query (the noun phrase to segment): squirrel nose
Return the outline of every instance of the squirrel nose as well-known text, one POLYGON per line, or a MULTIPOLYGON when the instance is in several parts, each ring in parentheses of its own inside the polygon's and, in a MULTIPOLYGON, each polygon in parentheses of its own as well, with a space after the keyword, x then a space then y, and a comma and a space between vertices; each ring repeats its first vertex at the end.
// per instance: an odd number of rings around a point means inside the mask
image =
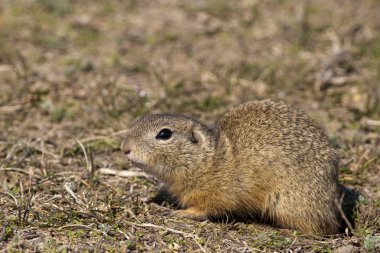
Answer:
POLYGON ((131 149, 128 141, 126 140, 124 140, 121 145, 121 149, 124 154, 128 155, 131 151, 131 149))

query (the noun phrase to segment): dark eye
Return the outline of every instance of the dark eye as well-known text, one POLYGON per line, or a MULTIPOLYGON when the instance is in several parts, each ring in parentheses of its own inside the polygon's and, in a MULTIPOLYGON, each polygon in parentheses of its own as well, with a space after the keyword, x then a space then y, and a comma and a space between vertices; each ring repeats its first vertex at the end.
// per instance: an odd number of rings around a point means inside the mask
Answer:
POLYGON ((156 136, 156 139, 166 140, 170 139, 172 135, 172 131, 168 129, 164 128, 166 129, 162 129, 156 136))

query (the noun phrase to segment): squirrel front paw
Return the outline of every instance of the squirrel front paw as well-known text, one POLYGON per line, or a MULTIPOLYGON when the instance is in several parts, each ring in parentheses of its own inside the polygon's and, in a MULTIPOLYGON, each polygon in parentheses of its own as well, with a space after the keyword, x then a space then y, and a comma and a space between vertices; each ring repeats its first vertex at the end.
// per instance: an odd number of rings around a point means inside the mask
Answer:
POLYGON ((170 215, 172 216, 190 219, 201 221, 207 220, 207 213, 199 209, 194 207, 191 207, 186 209, 173 211, 170 215))

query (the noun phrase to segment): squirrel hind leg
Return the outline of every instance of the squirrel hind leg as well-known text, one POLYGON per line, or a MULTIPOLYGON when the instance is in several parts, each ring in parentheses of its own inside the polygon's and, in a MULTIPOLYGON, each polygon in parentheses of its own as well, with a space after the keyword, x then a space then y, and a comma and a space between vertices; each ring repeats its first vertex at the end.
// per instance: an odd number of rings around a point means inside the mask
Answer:
POLYGON ((300 197, 296 196, 290 196, 285 193, 276 192, 272 196, 268 197, 265 215, 273 222, 283 228, 290 228, 295 229, 307 234, 329 235, 339 233, 340 223, 337 216, 337 213, 333 206, 327 201, 311 201, 305 202, 299 201, 300 197))
POLYGON ((335 214, 334 215, 334 211, 321 213, 315 207, 315 209, 292 211, 294 212, 284 212, 284 210, 278 212, 275 218, 276 223, 282 227, 295 229, 307 234, 330 235, 335 234, 339 232, 339 223, 335 214))

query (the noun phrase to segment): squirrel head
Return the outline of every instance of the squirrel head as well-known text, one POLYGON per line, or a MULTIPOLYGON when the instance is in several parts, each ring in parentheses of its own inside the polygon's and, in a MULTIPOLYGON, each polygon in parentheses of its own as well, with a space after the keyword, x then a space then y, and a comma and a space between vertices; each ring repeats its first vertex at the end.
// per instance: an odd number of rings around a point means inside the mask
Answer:
POLYGON ((149 172, 164 181, 171 182, 193 176, 199 167, 207 165, 207 161, 211 161, 214 150, 215 142, 212 131, 194 119, 185 116, 168 114, 156 114, 141 117, 130 127, 121 146, 121 150, 125 153, 126 157, 135 165, 149 172))

